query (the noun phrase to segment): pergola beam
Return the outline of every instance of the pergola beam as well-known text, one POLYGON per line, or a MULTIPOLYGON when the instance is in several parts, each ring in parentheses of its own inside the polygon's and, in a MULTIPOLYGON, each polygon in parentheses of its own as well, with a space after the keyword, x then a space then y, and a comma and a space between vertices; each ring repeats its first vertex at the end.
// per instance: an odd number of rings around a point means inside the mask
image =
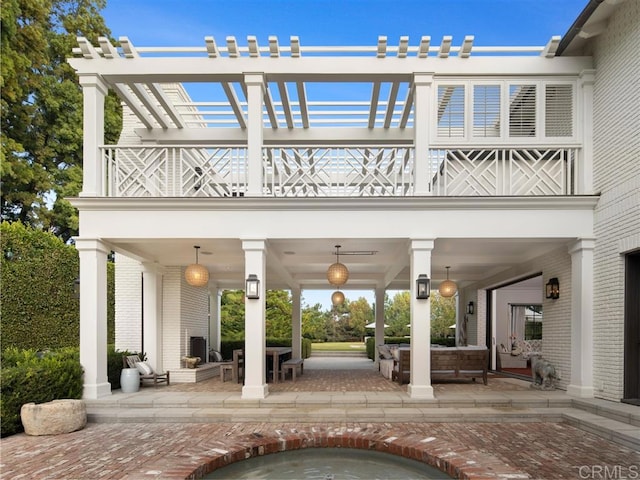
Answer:
POLYGON ((399 127, 403 129, 406 128, 410 115, 411 110, 413 105, 414 92, 415 90, 411 84, 408 89, 403 109, 400 120, 399 127))
POLYGON ((140 100, 147 110, 157 122, 161 128, 165 129, 169 127, 169 125, 163 113, 157 106, 146 90, 144 86, 139 84, 130 84, 129 87, 133 92, 140 100))
POLYGON ((368 128, 372 130, 375 126, 376 114, 379 100, 379 96, 380 92, 381 82, 375 81, 373 84, 369 113, 368 128))
POLYGON ((294 128, 293 117, 288 93, 286 83, 281 80, 278 84, 278 88, 287 126, 287 128, 292 129, 294 128))
POLYGON ((230 105, 233 110, 239 125, 241 129, 246 129, 247 125, 245 117, 235 91, 232 84, 226 82, 221 84, 224 91, 229 101, 230 105))
POLYGON ((127 89, 125 85, 115 84, 113 87, 119 97, 132 111, 141 122, 148 130, 152 130, 154 126, 151 118, 141 107, 140 103, 127 89))
POLYGON ((167 114, 178 128, 184 128, 185 126, 184 121, 179 113, 173 105, 171 101, 166 95, 163 90, 161 85, 157 84, 149 84, 148 87, 151 92, 156 98, 160 104, 167 114))
POLYGON ((277 129, 279 126, 272 97, 271 92, 267 84, 264 90, 264 94, 263 98, 265 106, 267 113, 272 129, 277 129))
POLYGON ((308 129, 309 127, 309 119, 307 102, 306 91, 304 82, 296 82, 300 111, 303 127, 303 128, 308 129))
POLYGON ((390 128, 396 103, 399 87, 399 82, 393 82, 390 91, 387 104, 387 108, 385 116, 384 124, 384 128, 386 129, 390 128))

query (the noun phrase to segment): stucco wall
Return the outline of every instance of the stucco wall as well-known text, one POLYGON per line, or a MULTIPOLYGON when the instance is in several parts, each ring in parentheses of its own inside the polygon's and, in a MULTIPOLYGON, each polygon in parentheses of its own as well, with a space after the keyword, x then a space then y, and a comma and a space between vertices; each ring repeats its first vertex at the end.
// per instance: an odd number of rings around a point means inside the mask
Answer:
POLYGON ((594 385, 597 397, 618 401, 623 396, 624 290, 624 251, 640 248, 640 63, 636 49, 640 42, 640 1, 629 0, 622 3, 610 19, 606 31, 594 39, 593 52, 596 70, 594 89, 594 190, 602 193, 595 212, 595 228, 596 240, 594 254, 595 291, 594 296, 594 385))

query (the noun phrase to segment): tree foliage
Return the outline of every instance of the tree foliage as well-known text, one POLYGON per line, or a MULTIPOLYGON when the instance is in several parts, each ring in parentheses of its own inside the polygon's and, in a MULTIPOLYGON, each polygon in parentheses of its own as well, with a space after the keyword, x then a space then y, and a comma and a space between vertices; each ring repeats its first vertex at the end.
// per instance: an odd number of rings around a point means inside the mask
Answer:
MULTIPOLYGON (((1 212, 2 220, 16 221, 52 232, 66 241, 78 232, 77 212, 64 197, 77 196, 81 189, 82 171, 82 94, 75 73, 65 59, 71 56, 78 36, 84 36, 96 44, 98 36, 107 36, 110 32, 99 12, 106 4, 106 0, 4 0, 1 11, 2 30, 1 83, 1 115, 2 141, 0 155, 0 173, 2 177, 1 212)), ((121 114, 119 103, 114 95, 110 95, 105 102, 105 143, 116 142, 121 128, 121 114)))

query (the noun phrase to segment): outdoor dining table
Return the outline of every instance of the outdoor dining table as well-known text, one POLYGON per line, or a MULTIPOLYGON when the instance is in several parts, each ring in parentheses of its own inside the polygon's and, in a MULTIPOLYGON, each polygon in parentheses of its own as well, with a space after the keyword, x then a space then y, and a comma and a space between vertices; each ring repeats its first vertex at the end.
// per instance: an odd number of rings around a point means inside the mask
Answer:
MULTIPOLYGON (((292 347, 277 346, 275 347, 266 347, 265 352, 267 357, 271 356, 273 360, 273 383, 277 383, 279 378, 280 358, 289 355, 292 351, 292 347)), ((240 375, 239 371, 245 367, 244 362, 244 353, 242 349, 233 350, 233 362, 234 366, 233 373, 233 377, 234 381, 239 382, 240 380, 240 375)))

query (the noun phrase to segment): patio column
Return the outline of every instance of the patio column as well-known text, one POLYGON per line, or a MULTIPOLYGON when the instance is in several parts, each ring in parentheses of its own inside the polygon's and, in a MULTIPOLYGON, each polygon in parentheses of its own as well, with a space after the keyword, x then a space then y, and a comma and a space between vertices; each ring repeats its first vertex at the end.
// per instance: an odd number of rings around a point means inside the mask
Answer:
MULTIPOLYGON (((375 322, 376 326, 375 331, 375 347, 384 343, 384 338, 385 334, 384 327, 384 316, 385 318, 384 306, 385 288, 375 288, 375 322)), ((376 348, 374 352, 374 362, 377 367, 379 364, 379 359, 376 348)))
POLYGON ((593 251, 595 243, 593 239, 584 238, 579 240, 568 249, 571 257, 571 381, 567 388, 567 393, 572 396, 584 398, 594 398, 593 375, 593 305, 594 283, 593 251))
POLYGON ((222 293, 215 283, 209 282, 208 288, 209 290, 209 345, 210 349, 214 349, 220 351, 221 347, 221 319, 220 315, 221 307, 221 297, 222 293))
POLYGON ((263 146, 263 114, 262 110, 264 89, 264 76, 260 73, 245 74, 245 83, 247 87, 247 159, 248 163, 247 168, 247 196, 262 196, 263 186, 262 150, 263 146))
POLYGON ((82 190, 79 194, 80 197, 95 197, 104 195, 104 181, 100 146, 104 144, 104 109, 105 97, 108 92, 108 88, 98 75, 84 75, 80 74, 79 81, 83 91, 83 181, 82 190))
POLYGON ((245 381, 242 391, 242 399, 264 399, 268 394, 268 387, 266 383, 266 353, 265 349, 266 331, 266 311, 265 307, 266 295, 266 241, 262 239, 253 239, 249 240, 243 240, 242 245, 245 255, 245 278, 254 273, 260 281, 259 294, 260 299, 245 299, 245 342, 244 357, 245 381))
POLYGON ((83 398, 94 399, 110 395, 111 387, 107 375, 107 255, 110 250, 103 242, 97 239, 75 238, 75 245, 79 254, 80 276, 80 362, 84 370, 83 398))
POLYGON ((430 299, 416 300, 416 280, 420 274, 425 274, 431 279, 431 253, 434 247, 434 239, 412 239, 409 250, 410 260, 410 292, 411 346, 410 383, 408 387, 408 392, 411 398, 424 398, 429 399, 434 398, 433 387, 431 386, 430 365, 431 338, 430 331, 430 299))
POLYGON ((301 324, 302 320, 301 313, 301 299, 302 291, 300 287, 295 287, 291 289, 292 299, 292 358, 302 358, 301 337, 301 324))
POLYGON ((585 195, 593 194, 593 136, 594 131, 593 126, 593 94, 595 79, 595 70, 588 69, 581 72, 578 80, 579 98, 577 103, 578 109, 578 126, 582 128, 581 135, 582 147, 580 150, 579 170, 577 180, 577 193, 585 195))
POLYGON ((429 186, 430 179, 429 142, 430 122, 432 118, 432 109, 433 97, 432 93, 433 73, 414 73, 414 80, 414 179, 414 195, 419 196, 432 195, 429 186))
POLYGON ((160 266, 156 263, 142 262, 143 290, 143 341, 142 350, 146 354, 148 362, 156 372, 163 372, 162 349, 162 272, 160 266))

